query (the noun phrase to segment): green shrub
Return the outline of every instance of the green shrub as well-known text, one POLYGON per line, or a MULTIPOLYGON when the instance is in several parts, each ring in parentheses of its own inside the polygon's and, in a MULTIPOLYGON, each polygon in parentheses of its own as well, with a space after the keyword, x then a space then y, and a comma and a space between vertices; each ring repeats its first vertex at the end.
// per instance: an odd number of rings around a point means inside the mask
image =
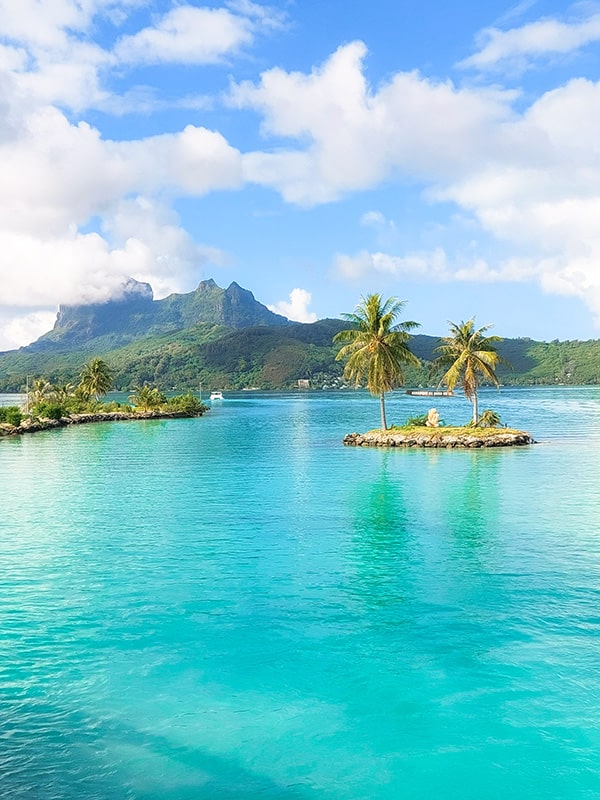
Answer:
POLYGON ((22 420, 22 414, 18 406, 5 406, 0 408, 0 423, 2 422, 10 424, 15 426, 19 426, 22 420))
POLYGON ((501 423, 500 415, 496 412, 490 409, 485 409, 481 414, 478 421, 477 426, 480 427, 498 427, 501 423))
POLYGON ((111 402, 101 403, 101 412, 115 412, 120 411, 128 413, 132 411, 131 405, 127 404, 123 404, 117 401, 109 401, 111 402))
POLYGON ((69 412, 64 403, 61 403, 45 401, 35 404, 31 410, 32 416, 40 418, 58 420, 64 416, 68 416, 69 412))
POLYGON ((405 424, 408 427, 420 427, 425 426, 428 418, 428 413, 420 416, 410 417, 407 420, 405 424))
POLYGON ((167 403, 166 396, 155 387, 151 387, 146 383, 141 386, 136 388, 135 393, 129 397, 129 401, 140 411, 149 411, 156 410, 167 403))
POLYGON ((169 410, 178 412, 182 412, 191 414, 198 413, 207 410, 207 407, 194 395, 189 391, 187 394, 175 396, 169 399, 167 405, 169 410))

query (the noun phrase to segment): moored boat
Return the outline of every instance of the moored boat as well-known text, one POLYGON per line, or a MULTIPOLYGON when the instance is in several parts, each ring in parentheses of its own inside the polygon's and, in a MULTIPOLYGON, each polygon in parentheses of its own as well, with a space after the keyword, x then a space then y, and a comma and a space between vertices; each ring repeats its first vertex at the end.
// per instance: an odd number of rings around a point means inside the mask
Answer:
POLYGON ((406 390, 407 395, 415 396, 436 397, 450 397, 454 395, 454 392, 451 390, 433 390, 420 389, 416 390, 406 390))

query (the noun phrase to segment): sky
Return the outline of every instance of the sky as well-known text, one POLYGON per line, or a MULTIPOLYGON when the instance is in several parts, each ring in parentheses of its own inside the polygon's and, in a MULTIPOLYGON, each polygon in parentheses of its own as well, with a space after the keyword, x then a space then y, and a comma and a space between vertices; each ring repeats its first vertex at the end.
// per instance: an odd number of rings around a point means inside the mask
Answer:
POLYGON ((195 0, 0 0, 0 351, 27 344, 52 327, 59 305, 95 303, 119 296, 129 276, 152 285, 155 298, 191 290, 208 277, 225 287, 234 280, 275 311, 305 322, 352 311, 362 296, 375 292, 405 300, 404 317, 421 323, 420 333, 445 335, 449 323, 473 318, 499 336, 543 339, 600 339, 600 3, 528 0, 518 3, 433 0, 283 0, 268 4, 242 0, 208 3, 195 0))

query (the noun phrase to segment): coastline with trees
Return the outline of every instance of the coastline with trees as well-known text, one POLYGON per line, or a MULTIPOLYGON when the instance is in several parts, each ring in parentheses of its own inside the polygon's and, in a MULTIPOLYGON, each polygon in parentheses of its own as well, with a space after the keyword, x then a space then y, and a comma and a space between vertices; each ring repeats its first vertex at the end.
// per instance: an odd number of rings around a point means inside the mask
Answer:
MULTIPOLYGON (((357 388, 365 386, 379 401, 381 428, 363 434, 349 433, 343 440, 347 445, 427 447, 482 447, 530 444, 534 441, 528 433, 503 426, 498 414, 491 409, 479 412, 478 389, 484 383, 499 388, 500 382, 496 370, 499 365, 510 367, 509 361, 498 353, 497 346, 503 340, 497 336, 485 336, 490 326, 475 328, 474 318, 457 324, 450 321, 450 335, 439 340, 429 367, 429 379, 452 394, 458 384, 472 406, 472 418, 466 425, 451 425, 441 420, 433 407, 427 415, 408 419, 404 425, 388 427, 385 402, 386 394, 404 385, 407 371, 423 368, 423 362, 411 349, 412 331, 419 327, 419 322, 399 319, 407 301, 371 294, 362 298, 353 312, 341 315, 352 327, 337 330, 330 341, 341 346, 335 355, 335 361, 344 361, 343 380, 357 388)), ((53 382, 44 377, 36 377, 27 391, 25 408, 11 406, 0 408, 0 436, 25 433, 90 422, 201 416, 209 409, 191 392, 168 398, 162 390, 146 382, 136 386, 126 403, 100 401, 113 387, 115 373, 104 359, 94 357, 80 369, 79 384, 53 382)))
POLYGON ((186 418, 202 416, 209 408, 190 392, 168 398, 163 392, 146 384, 136 388, 129 398, 129 403, 103 402, 99 399, 112 390, 113 372, 107 363, 101 359, 95 358, 82 367, 79 384, 53 384, 44 377, 35 378, 27 392, 24 407, 10 406, 0 407, 0 436, 16 435, 43 431, 75 424, 102 422, 168 418, 186 418))

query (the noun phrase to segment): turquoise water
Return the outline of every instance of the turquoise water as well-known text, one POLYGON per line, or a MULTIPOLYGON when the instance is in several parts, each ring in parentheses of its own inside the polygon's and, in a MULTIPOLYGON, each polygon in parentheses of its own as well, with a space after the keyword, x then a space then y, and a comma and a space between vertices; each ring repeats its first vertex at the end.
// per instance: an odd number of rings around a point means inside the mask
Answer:
MULTIPOLYGON (((524 449, 477 451, 388 451, 342 447, 343 433, 377 426, 378 402, 361 393, 266 395, 245 392, 223 402, 201 419, 88 425, 0 441, 2 509, 0 525, 0 797, 31 800, 227 800, 231 799, 340 800, 415 798, 597 798, 600 794, 600 486, 600 388, 559 388, 484 392, 482 406, 497 408, 507 423, 529 429, 541 443, 524 449)), ((389 418, 397 422, 428 409, 430 401, 399 395, 390 401, 389 418)), ((468 419, 469 405, 459 397, 434 401, 447 422, 468 419)))

